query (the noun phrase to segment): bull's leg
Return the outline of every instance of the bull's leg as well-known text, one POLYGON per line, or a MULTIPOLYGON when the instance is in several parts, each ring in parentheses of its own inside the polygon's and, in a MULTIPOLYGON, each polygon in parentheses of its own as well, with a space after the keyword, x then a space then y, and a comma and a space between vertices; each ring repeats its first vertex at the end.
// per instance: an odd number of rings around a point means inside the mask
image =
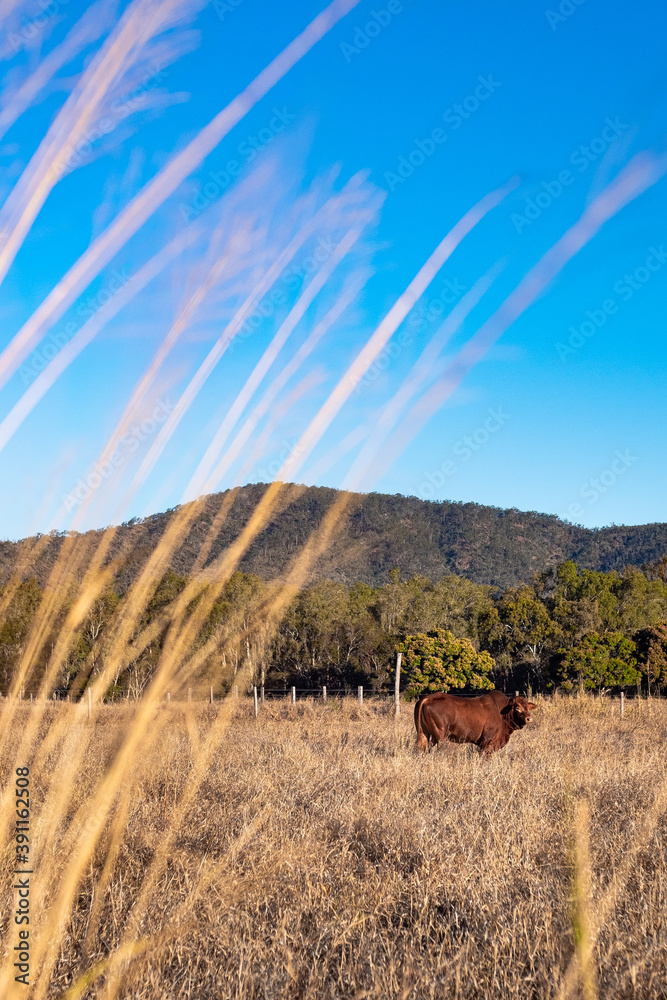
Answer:
POLYGON ((502 744, 498 740, 498 733, 494 731, 495 732, 484 732, 478 744, 481 755, 488 757, 494 752, 501 748, 502 744))
POLYGON ((434 726, 433 738, 435 747, 438 748, 442 744, 447 744, 449 736, 449 728, 444 726, 441 730, 434 726))

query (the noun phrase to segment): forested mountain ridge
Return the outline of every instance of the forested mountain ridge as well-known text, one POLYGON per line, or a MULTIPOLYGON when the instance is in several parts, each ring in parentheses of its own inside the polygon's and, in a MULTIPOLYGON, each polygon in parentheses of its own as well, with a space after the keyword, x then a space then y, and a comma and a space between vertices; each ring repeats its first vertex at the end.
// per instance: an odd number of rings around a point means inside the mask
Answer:
MULTIPOLYGON (((655 562, 667 552, 667 523, 632 526, 615 526, 593 530, 567 523, 552 515, 496 508, 473 503, 423 501, 414 497, 372 493, 354 495, 347 517, 342 522, 327 551, 314 568, 311 577, 376 586, 387 583, 390 568, 399 567, 404 578, 420 575, 435 581, 452 572, 473 581, 502 588, 531 580, 535 574, 570 559, 581 568, 608 571, 655 562)), ((282 491, 280 503, 267 527, 257 536, 238 568, 267 580, 281 576, 339 494, 335 488, 288 486, 282 491)), ((117 532, 109 558, 126 553, 117 583, 122 593, 158 543, 174 514, 173 510, 123 524, 117 532)), ((202 498, 187 534, 171 559, 171 569, 180 574, 190 573, 202 542, 228 493, 219 493, 202 498)), ((212 547, 207 564, 213 561, 240 533, 267 488, 264 483, 240 487, 212 547)), ((45 584, 65 535, 55 534, 44 540, 36 560, 28 560, 20 575, 34 576, 41 587, 45 584)), ((0 541, 0 587, 6 582, 36 539, 25 539, 18 542, 0 541)), ((102 532, 88 532, 91 541, 102 532)))

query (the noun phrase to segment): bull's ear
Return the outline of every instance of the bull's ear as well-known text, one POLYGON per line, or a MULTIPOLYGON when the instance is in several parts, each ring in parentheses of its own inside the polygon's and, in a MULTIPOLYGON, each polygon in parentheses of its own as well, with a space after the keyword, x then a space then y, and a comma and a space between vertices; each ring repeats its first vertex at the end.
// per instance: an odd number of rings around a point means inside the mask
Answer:
POLYGON ((536 703, 529 702, 527 705, 528 710, 533 710, 537 708, 538 707, 536 703))

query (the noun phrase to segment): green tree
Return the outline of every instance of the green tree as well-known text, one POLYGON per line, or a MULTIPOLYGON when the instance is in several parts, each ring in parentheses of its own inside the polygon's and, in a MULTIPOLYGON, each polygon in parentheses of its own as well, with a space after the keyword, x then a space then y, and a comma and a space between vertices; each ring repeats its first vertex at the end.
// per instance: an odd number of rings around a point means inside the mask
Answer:
POLYGON ((189 578, 184 575, 175 573, 170 567, 163 576, 148 604, 144 612, 142 624, 147 624, 155 619, 171 605, 186 586, 189 578))
POLYGON ((429 631, 435 628, 445 628, 458 637, 471 639, 477 648, 483 632, 480 622, 492 609, 491 587, 477 584, 465 578, 448 574, 435 584, 424 577, 416 577, 404 584, 412 593, 402 622, 403 634, 429 631))
POLYGON ((585 636, 569 650, 560 650, 564 654, 561 664, 561 678, 563 690, 570 691, 575 688, 600 691, 608 687, 625 687, 639 682, 641 678, 641 671, 637 669, 636 644, 621 633, 617 632, 601 636, 596 633, 591 633, 585 636))
POLYGON ((364 583, 357 583, 348 588, 344 584, 333 581, 321 581, 308 587, 295 597, 283 618, 273 646, 274 676, 284 681, 318 685, 339 682, 353 684, 378 678, 393 648, 381 630, 376 617, 377 592, 364 583))
POLYGON ((637 648, 637 655, 640 666, 647 677, 648 690, 650 695, 652 686, 659 689, 667 687, 667 620, 638 631, 634 636, 637 648))
POLYGON ((649 580, 644 573, 633 567, 626 567, 616 586, 618 605, 619 628, 626 634, 657 624, 667 618, 667 587, 662 580, 649 580))
MULTIPOLYGON (((267 592, 265 583, 255 574, 236 571, 225 584, 200 631, 196 645, 200 646, 207 642, 212 642, 217 650, 209 659, 206 672, 218 683, 231 684, 242 664, 252 666, 252 682, 261 685, 265 682, 265 654, 267 618, 259 613, 258 609, 267 592)), ((202 590, 197 599, 203 597, 206 591, 202 590)))
POLYGON ((428 633, 407 636, 398 648, 403 653, 408 684, 406 692, 409 697, 416 697, 424 691, 447 691, 453 688, 493 689, 493 685, 488 676, 494 668, 493 658, 486 652, 477 652, 468 638, 456 638, 449 630, 437 629, 428 633))
POLYGON ((616 573, 605 573, 583 569, 580 574, 573 561, 567 561, 557 567, 540 574, 538 588, 552 620, 561 633, 561 644, 569 646, 579 641, 587 634, 593 632, 602 633, 619 629, 618 597, 615 591, 620 581, 616 573))
MULTIPOLYGON (((66 654, 60 666, 58 683, 75 697, 83 691, 90 678, 98 669, 104 655, 105 647, 105 630, 114 618, 119 602, 119 597, 113 588, 108 587, 92 603, 73 635, 66 654)), ((122 667, 118 667, 111 683, 111 687, 116 686, 122 667)), ((62 625, 65 619, 63 614, 62 625)))
MULTIPOLYGON (((16 586, 4 616, 0 621, 0 683, 5 690, 11 683, 12 677, 25 651, 34 619, 42 598, 42 592, 35 578, 29 578, 16 586)), ((0 591, 0 599, 6 592, 4 587, 0 591)))
POLYGON ((530 673, 539 681, 543 681, 543 668, 547 653, 554 649, 560 634, 559 626, 551 619, 547 607, 536 595, 531 587, 526 586, 519 588, 509 588, 502 597, 499 606, 499 615, 504 634, 502 646, 515 658, 529 664, 530 673))
POLYGON ((400 583, 400 570, 397 566, 389 571, 390 583, 378 589, 377 605, 380 623, 385 632, 392 633, 398 631, 407 611, 412 597, 414 601, 415 591, 420 588, 400 583))

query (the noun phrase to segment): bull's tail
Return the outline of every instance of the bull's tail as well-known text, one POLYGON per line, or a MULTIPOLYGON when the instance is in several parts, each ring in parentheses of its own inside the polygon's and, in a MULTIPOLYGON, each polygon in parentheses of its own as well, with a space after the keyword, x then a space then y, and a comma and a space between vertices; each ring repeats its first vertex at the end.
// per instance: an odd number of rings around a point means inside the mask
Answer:
POLYGON ((422 707, 425 700, 425 696, 421 696, 416 703, 414 711, 414 717, 417 734, 417 749, 423 752, 428 751, 429 747, 428 739, 423 730, 421 721, 422 711, 422 707))

